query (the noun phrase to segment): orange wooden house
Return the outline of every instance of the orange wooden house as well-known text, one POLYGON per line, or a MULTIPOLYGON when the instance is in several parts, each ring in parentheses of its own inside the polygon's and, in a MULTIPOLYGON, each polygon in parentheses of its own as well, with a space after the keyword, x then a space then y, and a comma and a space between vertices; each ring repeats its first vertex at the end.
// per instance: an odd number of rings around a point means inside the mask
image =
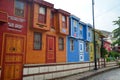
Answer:
POLYGON ((51 63, 66 62, 66 37, 69 33, 69 17, 70 13, 67 12, 60 9, 54 9, 54 5, 50 3, 43 1, 35 0, 37 1, 33 3, 35 4, 32 4, 30 9, 32 9, 30 13, 31 18, 28 19, 30 20, 29 27, 27 29, 27 43, 26 60, 26 64, 36 64, 47 63, 51 63))
POLYGON ((66 62, 66 37, 69 33, 69 17, 70 13, 60 9, 54 9, 54 5, 45 1, 41 0, 0 0, 0 79, 3 80, 22 80, 23 70, 24 63, 25 64, 40 64, 53 63, 66 62))

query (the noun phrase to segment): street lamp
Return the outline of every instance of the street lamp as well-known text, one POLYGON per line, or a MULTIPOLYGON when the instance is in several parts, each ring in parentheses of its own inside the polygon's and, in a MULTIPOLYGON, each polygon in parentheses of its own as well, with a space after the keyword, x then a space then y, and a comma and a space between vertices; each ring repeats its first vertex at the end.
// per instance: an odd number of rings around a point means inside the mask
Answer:
POLYGON ((93 28, 94 40, 93 39, 94 43, 94 60, 95 66, 94 70, 97 70, 97 65, 96 52, 96 48, 95 35, 95 29, 94 16, 94 0, 92 0, 92 11, 93 23, 93 28))

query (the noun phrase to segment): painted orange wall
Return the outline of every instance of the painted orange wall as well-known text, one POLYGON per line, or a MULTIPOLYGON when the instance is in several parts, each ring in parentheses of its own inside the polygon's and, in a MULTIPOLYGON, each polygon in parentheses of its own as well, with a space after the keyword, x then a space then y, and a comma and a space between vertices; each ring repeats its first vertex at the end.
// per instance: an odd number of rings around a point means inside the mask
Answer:
POLYGON ((34 30, 30 30, 28 31, 27 40, 27 46, 26 59, 26 63, 32 63, 30 64, 39 63, 45 63, 46 61, 46 35, 51 35, 56 37, 56 62, 66 62, 66 36, 61 35, 57 35, 56 32, 41 32, 42 34, 42 50, 33 50, 33 42, 34 32, 36 32, 36 30, 32 31, 34 30), (58 41, 59 37, 63 37, 64 38, 64 42, 65 46, 64 44, 64 50, 62 51, 60 51, 58 45, 58 41))
MULTIPOLYGON (((26 59, 26 64, 42 64, 46 63, 46 35, 51 35, 56 37, 56 63, 62 62, 66 62, 66 35, 61 35, 57 33, 57 30, 59 26, 58 21, 57 15, 55 15, 55 21, 54 26, 55 24, 55 31, 54 29, 50 29, 50 13, 51 9, 49 8, 47 8, 47 16, 49 17, 46 17, 47 23, 44 25, 47 25, 47 28, 42 28, 44 29, 38 28, 40 27, 35 24, 39 22, 37 20, 38 8, 35 8, 34 15, 34 25, 33 23, 34 28, 30 28, 30 23, 29 25, 30 21, 28 24, 27 33, 27 44, 26 59), (34 32, 38 32, 42 33, 42 50, 34 50, 33 48, 33 44, 34 32), (59 50, 58 45, 58 41, 59 37, 63 37, 64 39, 64 45, 65 43, 64 47, 64 50, 62 51, 59 50), (45 31, 47 29, 50 31, 45 31)), ((37 7, 38 5, 39 4, 34 5, 37 7)))

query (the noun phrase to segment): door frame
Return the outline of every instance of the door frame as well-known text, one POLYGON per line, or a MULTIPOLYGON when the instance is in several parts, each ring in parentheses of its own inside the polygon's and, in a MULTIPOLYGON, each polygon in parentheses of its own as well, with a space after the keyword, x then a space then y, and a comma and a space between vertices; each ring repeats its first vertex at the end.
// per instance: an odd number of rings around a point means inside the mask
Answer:
POLYGON ((5 56, 5 52, 4 54, 6 47, 5 49, 6 45, 6 42, 5 44, 6 40, 6 36, 8 35, 16 37, 22 37, 23 39, 23 52, 22 59, 23 57, 22 62, 22 68, 21 66, 22 70, 21 72, 22 76, 21 74, 21 80, 23 76, 23 65, 25 61, 25 55, 26 49, 25 51, 26 44, 25 46, 26 42, 26 38, 25 35, 16 34, 10 33, 3 33, 2 42, 2 49, 1 62, 1 80, 2 78, 3 73, 2 75, 3 71, 4 73, 4 69, 3 69, 5 61, 4 60, 5 56))
POLYGON ((48 46, 47 48, 48 44, 48 37, 53 37, 54 39, 54 56, 55 60, 54 58, 54 63, 56 63, 56 37, 52 35, 46 35, 46 63, 48 63, 47 58, 47 50, 48 46))

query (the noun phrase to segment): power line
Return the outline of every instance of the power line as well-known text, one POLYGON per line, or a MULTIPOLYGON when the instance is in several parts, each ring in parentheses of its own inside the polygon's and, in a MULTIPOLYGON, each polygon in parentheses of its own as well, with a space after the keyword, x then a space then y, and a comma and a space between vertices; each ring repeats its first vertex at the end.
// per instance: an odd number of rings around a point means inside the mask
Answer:
POLYGON ((105 14, 110 12, 115 9, 119 8, 120 8, 120 4, 118 5, 113 7, 109 9, 97 16, 95 16, 95 18, 99 18, 101 16, 105 15, 105 14), (117 7, 118 8, 116 8, 116 7, 117 7))

